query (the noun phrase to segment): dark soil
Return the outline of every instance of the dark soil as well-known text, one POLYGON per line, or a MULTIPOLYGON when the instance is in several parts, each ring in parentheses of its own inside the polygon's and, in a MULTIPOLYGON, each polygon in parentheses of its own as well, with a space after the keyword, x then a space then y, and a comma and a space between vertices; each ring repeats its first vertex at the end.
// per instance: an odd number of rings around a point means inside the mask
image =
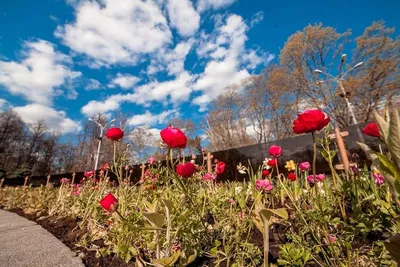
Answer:
MULTIPOLYGON (((134 262, 128 264, 120 258, 113 255, 104 256, 96 259, 96 252, 87 250, 87 249, 75 246, 76 244, 85 233, 85 229, 80 229, 78 225, 80 219, 66 218, 61 219, 52 217, 43 217, 47 214, 39 214, 35 213, 31 214, 27 214, 21 209, 11 209, 10 211, 37 223, 51 233, 81 257, 84 264, 88 267, 123 267, 134 266, 134 262)), ((97 245, 104 246, 103 242, 101 241, 95 244, 97 245)))

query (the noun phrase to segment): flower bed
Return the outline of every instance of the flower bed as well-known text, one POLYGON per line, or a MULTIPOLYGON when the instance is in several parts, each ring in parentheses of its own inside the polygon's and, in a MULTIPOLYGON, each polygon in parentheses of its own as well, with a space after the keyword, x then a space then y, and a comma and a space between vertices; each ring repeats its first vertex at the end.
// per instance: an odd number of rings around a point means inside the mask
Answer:
MULTIPOLYGON (((0 204, 8 209, 21 209, 35 214, 39 212, 43 222, 52 222, 65 228, 51 231, 69 246, 85 254, 87 266, 101 266, 100 262, 111 265, 112 260, 117 259, 133 266, 203 266, 256 266, 272 264, 283 266, 391 266, 395 264, 384 245, 384 241, 397 233, 400 212, 390 174, 385 168, 378 170, 379 164, 371 169, 361 166, 339 174, 331 167, 331 175, 315 173, 315 163, 287 161, 284 167, 279 165, 277 160, 283 151, 275 145, 268 151, 271 156, 256 170, 249 165, 237 165, 239 172, 249 176, 248 182, 233 182, 219 183, 218 178, 225 170, 225 163, 216 160, 209 170, 205 163, 184 162, 178 153, 184 142, 182 132, 167 128, 161 135, 169 152, 168 166, 164 167, 152 160, 147 164, 144 177, 136 184, 131 184, 122 168, 124 156, 120 156, 98 177, 93 177, 94 173, 87 173, 88 178, 80 184, 72 185, 68 179, 63 179, 61 187, 43 186, 35 188, 23 187, 6 187, 0 191, 0 204), (115 172, 119 183, 110 183, 107 172, 115 172), (284 169, 288 172, 287 178, 280 172, 284 169), (94 254, 99 259, 90 258, 94 254)), ((311 119, 320 121, 312 124, 307 114, 300 116, 296 123, 296 132, 312 133, 323 128, 328 120, 320 113, 311 114, 311 119), (307 122, 307 127, 300 125, 307 122)), ((324 138, 314 140, 322 146, 319 152, 329 163, 337 151, 330 150, 330 139, 324 138)), ((393 159, 398 156, 388 147, 393 159)))

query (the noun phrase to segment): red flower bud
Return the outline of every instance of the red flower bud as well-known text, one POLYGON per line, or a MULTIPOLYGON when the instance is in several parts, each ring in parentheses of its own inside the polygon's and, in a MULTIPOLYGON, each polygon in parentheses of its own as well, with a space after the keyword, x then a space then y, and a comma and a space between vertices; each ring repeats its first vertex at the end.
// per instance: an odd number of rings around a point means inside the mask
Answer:
POLYGON ((192 176, 195 171, 195 165, 193 163, 187 162, 189 163, 181 164, 177 165, 176 170, 177 174, 184 178, 188 178, 188 177, 192 176))
POLYGON ((377 124, 375 123, 370 123, 363 128, 362 133, 363 133, 370 136, 374 137, 378 137, 379 139, 380 135, 377 124))
POLYGON ((163 129, 160 133, 162 140, 171 148, 185 148, 186 146, 187 139, 186 135, 179 129, 171 126, 166 127, 168 128, 163 129))
POLYGON ((120 128, 116 127, 114 128, 112 128, 108 129, 105 135, 108 139, 115 141, 117 141, 121 139, 124 135, 124 133, 120 128))
POLYGON ((105 210, 110 211, 115 211, 118 207, 118 200, 110 193, 109 192, 100 202, 100 204, 105 210))
POLYGON ((222 162, 218 162, 218 164, 216 166, 216 174, 223 174, 225 170, 226 165, 225 163, 221 161, 222 162))
POLYGON ((93 170, 89 171, 85 171, 84 174, 85 177, 89 178, 95 175, 95 171, 93 170))
POLYGON ((262 172, 262 176, 265 177, 269 176, 270 172, 269 170, 263 170, 262 172))
POLYGON ((293 182, 294 181, 296 181, 296 174, 292 172, 290 172, 287 177, 289 180, 293 182))
POLYGON ((268 160, 267 164, 272 167, 275 167, 276 165, 276 161, 277 163, 276 159, 271 159, 269 160, 268 160))

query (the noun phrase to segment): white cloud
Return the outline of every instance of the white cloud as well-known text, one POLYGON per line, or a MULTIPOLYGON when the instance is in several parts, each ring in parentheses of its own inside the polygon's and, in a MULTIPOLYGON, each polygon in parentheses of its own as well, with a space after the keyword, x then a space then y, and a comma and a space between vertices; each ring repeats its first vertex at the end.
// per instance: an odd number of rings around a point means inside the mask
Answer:
POLYGON ((206 9, 212 9, 216 10, 217 9, 226 7, 230 5, 236 1, 237 0, 198 0, 198 3, 197 10, 200 11, 200 12, 205 10, 206 9))
POLYGON ((0 60, 0 85, 3 85, 11 94, 23 96, 26 100, 37 103, 50 105, 54 97, 64 93, 60 88, 63 86, 67 89, 67 97, 74 98, 77 94, 73 87, 74 80, 82 74, 79 72, 72 71, 69 67, 72 61, 68 56, 55 51, 53 43, 42 40, 25 42, 21 62, 7 61, 0 60))
POLYGON ((177 110, 171 109, 173 110, 167 110, 162 112, 158 114, 152 114, 151 112, 147 111, 143 114, 135 115, 130 119, 128 123, 131 125, 135 126, 142 125, 153 125, 163 123, 165 124, 165 120, 173 116, 178 116, 179 114, 177 110))
POLYGON ((102 4, 92 1, 84 1, 76 6, 76 20, 72 23, 57 27, 55 35, 62 39, 63 43, 75 51, 85 55, 94 61, 94 66, 108 66, 114 64, 136 64, 141 60, 143 55, 154 52, 164 46, 171 42, 172 36, 166 20, 159 7, 154 1, 107 0, 101 0, 102 4))
POLYGON ((200 42, 197 48, 197 54, 200 58, 211 59, 206 65, 204 72, 200 74, 193 86, 194 90, 203 92, 203 94, 193 99, 192 103, 200 107, 199 111, 202 112, 206 110, 209 102, 222 93, 225 87, 232 84, 240 83, 240 81, 250 76, 248 69, 253 69, 263 64, 267 64, 274 56, 259 50, 246 49, 245 44, 247 39, 246 32, 249 28, 240 16, 233 14, 224 19, 220 17, 216 19, 216 26, 214 30, 211 34, 202 33, 200 42))
POLYGON ((195 10, 190 0, 169 0, 167 4, 168 13, 170 18, 170 22, 171 26, 177 29, 178 33, 182 36, 191 36, 196 33, 199 27, 200 23, 200 16, 195 10))
POLYGON ((161 82, 155 81, 135 88, 134 93, 124 94, 118 94, 110 96, 105 101, 90 101, 89 103, 82 107, 81 112, 87 116, 92 116, 101 113, 118 110, 121 104, 126 102, 146 106, 150 106, 152 101, 160 102, 166 105, 170 102, 178 107, 183 102, 188 100, 192 90, 190 86, 193 82, 194 77, 187 72, 183 72, 173 80, 170 80, 161 82))
POLYGON ((89 81, 85 87, 85 90, 97 90, 101 89, 101 84, 98 80, 94 79, 89 79, 89 81))
POLYGON ((29 105, 18 107, 12 109, 19 114, 24 122, 28 124, 34 123, 40 120, 44 120, 50 131, 51 130, 56 130, 62 133, 68 133, 80 131, 82 127, 81 127, 79 123, 70 119, 66 117, 66 113, 63 111, 58 111, 50 107, 40 104, 29 104, 29 105))
POLYGON ((260 11, 258 12, 252 16, 250 23, 250 27, 252 27, 261 22, 264 18, 264 12, 262 11, 260 11))
POLYGON ((124 89, 128 89, 133 87, 136 83, 140 81, 140 78, 137 77, 129 74, 125 74, 117 73, 116 77, 112 80, 108 86, 109 88, 113 88, 117 86, 118 86, 124 89))

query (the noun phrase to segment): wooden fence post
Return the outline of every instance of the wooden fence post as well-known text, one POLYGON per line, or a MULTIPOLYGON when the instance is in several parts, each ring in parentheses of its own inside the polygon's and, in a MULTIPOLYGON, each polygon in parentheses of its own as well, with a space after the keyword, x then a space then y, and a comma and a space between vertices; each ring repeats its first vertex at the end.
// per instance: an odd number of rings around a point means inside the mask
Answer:
POLYGON ((29 176, 26 176, 24 179, 24 187, 26 187, 28 182, 29 176))
POLYGON ((144 178, 146 165, 143 163, 142 164, 140 167, 141 169, 141 178, 143 181, 144 178))
POLYGON ((343 138, 344 136, 348 136, 349 134, 350 133, 346 131, 342 132, 341 133, 339 128, 335 127, 334 132, 334 134, 328 135, 328 137, 335 140, 337 144, 341 160, 341 164, 339 164, 335 165, 335 169, 341 170, 345 170, 347 173, 349 170, 349 168, 357 165, 354 163, 350 163, 345 146, 343 138))
POLYGON ((52 176, 48 175, 47 177, 46 186, 48 187, 50 183, 50 177, 52 176))
POLYGON ((213 155, 209 152, 207 152, 207 156, 205 158, 207 161, 207 172, 210 173, 212 172, 212 161, 213 155))
POLYGON ((74 185, 76 173, 74 171, 72 174, 71 185, 74 185))
POLYGON ((5 180, 5 178, 2 178, 0 181, 0 187, 1 189, 5 180))

